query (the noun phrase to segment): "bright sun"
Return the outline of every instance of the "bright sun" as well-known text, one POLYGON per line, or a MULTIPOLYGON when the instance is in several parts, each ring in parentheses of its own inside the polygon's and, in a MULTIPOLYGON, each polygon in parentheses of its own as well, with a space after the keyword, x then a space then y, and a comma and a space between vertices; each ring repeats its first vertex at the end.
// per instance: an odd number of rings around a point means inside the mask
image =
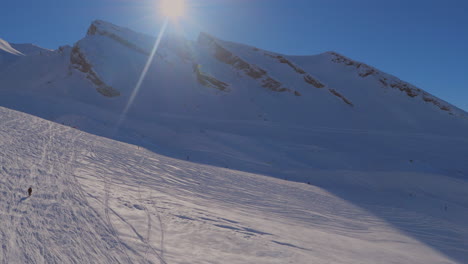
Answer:
POLYGON ((161 6, 163 15, 164 15, 172 19, 180 17, 184 14, 185 10, 185 5, 184 0, 162 0, 161 6))

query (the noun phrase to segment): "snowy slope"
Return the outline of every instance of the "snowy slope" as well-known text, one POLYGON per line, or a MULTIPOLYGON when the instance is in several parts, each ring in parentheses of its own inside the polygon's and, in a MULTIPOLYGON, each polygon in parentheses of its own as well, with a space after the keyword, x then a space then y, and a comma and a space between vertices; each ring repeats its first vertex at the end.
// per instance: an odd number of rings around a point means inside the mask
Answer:
POLYGON ((85 37, 73 45, 47 51, 30 44, 20 45, 0 42, 0 107, 0 124, 1 192, 6 201, 0 211, 1 228, 2 263, 117 263, 468 263, 468 202, 466 197, 468 173, 468 124, 467 113, 391 75, 333 52, 312 56, 286 56, 235 43, 223 41, 203 32, 195 42, 170 33, 165 35, 139 91, 126 115, 122 116, 156 39, 100 20, 91 24, 85 37), (34 189, 33 198, 26 198, 23 193, 30 184, 34 189), (8 109, 13 109, 56 122, 50 122, 8 109))
POLYGON ((204 33, 194 42, 170 33, 165 35, 140 89, 126 115, 122 116, 156 39, 100 20, 91 24, 85 37, 71 47, 65 46, 53 51, 29 52, 12 43, 8 49, 17 47, 25 56, 8 67, 0 67, 0 105, 25 112, 100 135, 143 146, 162 154, 208 164, 259 173, 272 174, 278 177, 306 181, 303 171, 316 168, 374 170, 401 168, 405 170, 443 172, 458 177, 467 173, 465 142, 468 134, 468 118, 465 112, 411 85, 371 67, 331 52, 313 56, 286 56, 235 43, 223 41, 204 33), (419 165, 409 164, 409 160, 417 160, 419 165), (410 151, 404 146, 418 146, 410 151), (124 120, 117 129, 118 120, 124 120))
POLYGON ((114 141, 0 107, 1 178, 0 191, 3 198, 0 213, 0 241, 2 248, 1 263, 283 263, 465 263, 468 257, 468 201, 466 195, 468 183, 439 174, 427 173, 390 172, 374 173, 343 171, 325 172, 315 171, 312 177, 316 186, 275 179, 271 177, 198 164, 165 157, 135 146, 114 141), (28 186, 33 186, 33 194, 29 199, 25 193, 28 186))
POLYGON ((2 39, 0 39, 0 67, 5 67, 20 57, 24 55, 19 51, 15 49, 6 41, 2 39))
POLYGON ((32 44, 12 44, 0 38, 0 68, 6 68, 10 64, 15 62, 25 56, 45 53, 49 51, 49 50, 38 47, 32 44))
POLYGON ((0 52, 2 52, 2 54, 6 54, 7 53, 9 54, 18 56, 23 55, 25 55, 21 53, 21 52, 15 49, 6 41, 2 39, 0 39, 0 52))

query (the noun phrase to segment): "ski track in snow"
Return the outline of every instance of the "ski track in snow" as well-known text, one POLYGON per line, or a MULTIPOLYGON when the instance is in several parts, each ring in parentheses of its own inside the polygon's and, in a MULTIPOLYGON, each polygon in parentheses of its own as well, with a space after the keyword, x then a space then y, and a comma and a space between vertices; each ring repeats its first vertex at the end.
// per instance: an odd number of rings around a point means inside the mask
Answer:
POLYGON ((415 87, 376 69, 331 53, 309 56, 286 56, 202 35, 196 43, 177 37, 163 38, 143 84, 119 129, 112 126, 120 117, 115 115, 125 104, 148 59, 143 53, 152 49, 155 39, 102 21, 95 21, 86 36, 71 47, 64 46, 52 52, 30 44, 12 45, 2 41, 7 56, 0 68, 0 105, 12 108, 68 125, 64 126, 0 107, 0 263, 190 263, 269 264, 282 263, 391 263, 424 264, 468 263, 468 162, 467 113, 415 87), (199 81, 204 74, 229 86, 224 92, 199 81), (140 147, 96 136, 109 135, 111 130, 113 137, 140 147), (111 99, 101 95, 117 91, 121 96, 111 99), (311 83, 304 77, 310 77, 323 85, 322 89, 311 83), (33 195, 27 198, 26 189, 33 187, 33 195), (258 71, 262 77, 251 76, 258 71), (87 134, 72 127, 95 134, 87 134))
MULTIPOLYGON (((455 203, 421 185, 412 198, 405 193, 376 189, 364 178, 356 177, 356 184, 365 189, 339 189, 333 192, 310 185, 285 181, 263 176, 193 163, 161 156, 134 146, 90 135, 74 129, 48 122, 38 118, 0 108, 0 140, 2 145, 0 175, 0 193, 3 201, 0 205, 0 240, 1 246, 0 263, 437 263, 461 263, 468 255, 467 245, 468 229, 465 222, 468 209, 463 198, 455 203), (433 208, 434 201, 448 203, 451 212, 433 208), (26 188, 33 186, 33 196, 26 198, 26 188)), ((452 186, 465 184, 456 180, 452 186)))
MULTIPOLYGON (((15 145, 20 148, 27 146, 24 150, 25 155, 37 156, 36 161, 32 161, 17 159, 11 163, 15 165, 10 168, 17 171, 15 179, 10 178, 9 184, 14 191, 10 197, 8 204, 15 206, 6 212, 10 217, 9 221, 3 221, 9 223, 8 230, 17 231, 4 234, 2 248, 4 257, 3 262, 33 263, 45 261, 49 263, 63 263, 66 258, 74 257, 79 259, 87 254, 85 243, 89 244, 102 239, 96 237, 82 241, 76 240, 78 231, 94 233, 96 228, 82 222, 87 217, 81 213, 82 208, 74 206, 86 203, 78 197, 81 191, 75 181, 73 170, 76 157, 75 142, 81 133, 71 133, 71 128, 46 123, 38 121, 34 126, 33 130, 38 130, 36 134, 40 139, 33 144, 15 145), (59 244, 65 241, 75 245, 74 252, 71 256, 59 251, 58 248, 64 248, 67 243, 59 244), (28 186, 33 186, 33 194, 29 198, 18 194, 24 193, 28 186), (50 239, 56 240, 56 247, 46 246, 41 243, 50 239), (56 217, 63 217, 66 223, 59 223, 52 219, 56 217), (70 233, 65 230, 52 230, 59 227, 63 228, 62 224, 65 224, 65 229, 70 228, 70 233), (16 249, 16 252, 10 250, 16 249)), ((9 164, 4 160, 3 164, 9 164)))

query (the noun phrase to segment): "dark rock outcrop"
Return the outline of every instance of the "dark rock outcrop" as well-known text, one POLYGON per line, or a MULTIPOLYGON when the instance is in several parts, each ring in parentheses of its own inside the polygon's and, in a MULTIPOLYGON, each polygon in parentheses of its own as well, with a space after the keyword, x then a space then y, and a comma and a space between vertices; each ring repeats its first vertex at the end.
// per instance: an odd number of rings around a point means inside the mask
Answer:
POLYGON ((304 78, 305 82, 306 82, 312 85, 317 88, 322 88, 326 86, 308 74, 304 76, 304 78))
MULTIPOLYGON (((98 26, 102 24, 102 22, 100 21, 94 21, 89 28, 87 32, 87 36, 99 35, 108 37, 127 47, 140 53, 149 56, 150 52, 123 38, 109 31, 103 30, 98 26)), ((114 30, 118 30, 117 28, 114 30)))
POLYGON ((337 91, 333 89, 330 88, 329 91, 334 95, 340 98, 347 104, 351 106, 354 106, 352 102, 350 101, 345 97, 337 91))
POLYGON ((250 64, 246 61, 232 53, 232 52, 225 48, 214 38, 205 33, 201 33, 198 42, 203 44, 208 45, 213 48, 214 52, 214 57, 218 60, 226 64, 230 65, 234 68, 242 72, 248 76, 256 80, 260 80, 261 86, 272 91, 277 92, 289 92, 295 94, 296 96, 300 96, 300 93, 294 93, 295 91, 288 88, 282 87, 281 83, 268 75, 267 71, 255 65, 250 64))
POLYGON ((304 75, 304 78, 303 76, 305 82, 312 85, 317 88, 321 88, 325 87, 325 85, 313 77, 309 74, 308 74, 301 68, 289 60, 284 57, 285 56, 271 54, 269 53, 263 53, 267 56, 275 59, 279 62, 283 64, 285 64, 292 68, 295 72, 299 74, 304 75))
POLYGON ((201 68, 199 64, 193 64, 193 69, 197 77, 198 82, 204 86, 214 88, 223 91, 229 91, 228 87, 229 85, 217 79, 202 72, 200 68, 201 68))
POLYGON ((449 106, 443 105, 438 101, 435 99, 431 97, 423 96, 423 100, 426 102, 429 102, 437 106, 442 110, 444 111, 448 111, 452 110, 448 107, 449 106))
POLYGON ((399 81, 401 82, 394 82, 390 84, 390 87, 398 89, 403 92, 404 92, 410 97, 415 97, 419 95, 419 94, 423 91, 417 88, 411 87, 410 86, 410 85, 406 83, 399 81))
POLYGON ((277 61, 283 64, 287 64, 290 67, 295 71, 300 74, 305 74, 306 72, 298 66, 293 63, 284 57, 285 56, 271 54, 269 53, 263 53, 267 56, 272 58, 277 59, 277 61))
POLYGON ((91 63, 89 63, 85 56, 81 51, 78 45, 75 45, 72 49, 70 59, 71 67, 80 71, 86 74, 86 78, 90 80, 95 86, 97 86, 96 90, 103 95, 107 97, 115 97, 120 95, 120 92, 112 87, 107 85, 102 81, 98 75, 93 69, 91 63))
POLYGON ((368 65, 354 61, 346 57, 335 52, 328 52, 332 57, 331 61, 337 63, 343 64, 347 66, 351 66, 356 68, 360 77, 365 78, 371 76, 375 78, 381 83, 383 87, 389 87, 404 92, 408 96, 412 98, 420 97, 424 102, 430 103, 436 106, 441 110, 450 112, 451 108, 443 102, 437 99, 428 93, 406 82, 400 80, 394 77, 392 78, 387 75, 368 65))
POLYGON ((213 46, 215 47, 215 57, 220 61, 233 66, 235 68, 242 71, 249 76, 255 79, 261 78, 268 73, 264 70, 256 66, 250 64, 245 61, 232 53, 217 43, 213 42, 213 46))
POLYGON ((270 77, 266 77, 268 78, 262 80, 262 87, 266 88, 272 91, 279 92, 291 92, 291 90, 287 88, 281 87, 282 85, 281 83, 270 77))

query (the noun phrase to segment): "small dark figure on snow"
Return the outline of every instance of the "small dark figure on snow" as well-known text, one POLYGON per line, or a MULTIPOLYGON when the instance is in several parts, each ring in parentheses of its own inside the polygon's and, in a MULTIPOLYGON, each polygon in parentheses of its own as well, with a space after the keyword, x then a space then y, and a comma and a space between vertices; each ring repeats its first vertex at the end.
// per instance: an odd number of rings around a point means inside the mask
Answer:
POLYGON ((28 195, 31 196, 32 192, 32 187, 29 187, 28 190, 28 195))

